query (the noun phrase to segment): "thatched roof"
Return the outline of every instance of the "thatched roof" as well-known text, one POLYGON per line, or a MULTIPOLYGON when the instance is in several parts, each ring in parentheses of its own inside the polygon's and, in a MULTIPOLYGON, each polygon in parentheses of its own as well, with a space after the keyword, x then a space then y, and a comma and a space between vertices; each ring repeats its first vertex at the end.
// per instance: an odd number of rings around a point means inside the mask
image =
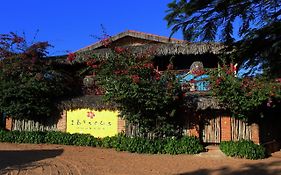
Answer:
MULTIPOLYGON (((102 96, 92 95, 84 95, 86 96, 82 96, 65 100, 61 102, 57 105, 60 110, 71 110, 84 108, 88 108, 96 110, 101 110, 105 109, 114 110, 118 109, 116 104, 107 104, 102 100, 102 96)), ((200 93, 189 93, 185 98, 185 106, 190 109, 198 111, 208 110, 209 109, 215 110, 222 109, 226 109, 219 102, 217 98, 212 96, 207 95, 200 93)))
MULTIPOLYGON (((158 44, 168 43, 175 44, 186 43, 186 41, 178 39, 166 37, 148 33, 131 30, 126 30, 128 31, 123 32, 111 37, 109 37, 111 43, 117 43, 118 46, 126 45, 130 44, 137 45, 152 43, 160 43, 158 44), (120 41, 125 38, 137 39, 138 41, 142 40, 144 42, 138 43, 128 43, 120 42, 120 41)), ((78 50, 77 52, 92 50, 98 49, 103 47, 102 41, 99 41, 95 43, 78 50)))
MULTIPOLYGON (((169 43, 167 44, 149 44, 137 46, 128 46, 123 48, 125 48, 133 54, 138 55, 140 55, 148 53, 148 52, 154 56, 164 56, 183 55, 197 55, 210 53, 216 55, 222 53, 222 50, 225 46, 219 43, 195 43, 177 44, 173 44, 169 43)), ((76 57, 77 61, 82 61, 86 59, 90 58, 94 55, 98 57, 107 57, 112 53, 111 49, 107 48, 103 48, 101 49, 82 51, 76 52, 76 57)))
MULTIPOLYGON (((223 52, 224 44, 211 42, 207 43, 191 43, 186 41, 147 33, 129 30, 111 37, 110 38, 110 48, 121 47, 127 49, 127 51, 137 56, 146 54, 150 53, 150 56, 164 56, 187 55, 191 55, 212 54, 217 55, 223 52)), ((76 56, 75 63, 80 63, 92 58, 94 54, 96 58, 97 57, 107 57, 112 54, 112 49, 104 47, 102 40, 95 43, 79 50, 75 52, 76 56)), ((62 56, 59 56, 55 58, 57 62, 62 63, 67 63, 66 59, 66 55, 62 56)))
POLYGON ((104 109, 115 110, 117 109, 117 105, 111 104, 107 104, 103 101, 101 96, 93 95, 85 95, 79 97, 67 99, 63 101, 62 101, 58 104, 57 105, 60 110, 71 110, 78 109, 87 108, 95 110, 102 110, 104 109))

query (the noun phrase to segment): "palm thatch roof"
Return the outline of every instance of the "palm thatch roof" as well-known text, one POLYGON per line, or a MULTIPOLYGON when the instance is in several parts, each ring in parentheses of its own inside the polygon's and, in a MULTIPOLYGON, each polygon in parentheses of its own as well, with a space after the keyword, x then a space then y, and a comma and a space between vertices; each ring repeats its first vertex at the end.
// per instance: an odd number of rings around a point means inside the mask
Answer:
MULTIPOLYGON (((80 63, 92 58, 93 56, 98 57, 105 58, 109 56, 113 53, 113 49, 109 48, 120 47, 126 49, 134 55, 138 56, 150 54, 150 56, 160 57, 163 56, 188 55, 193 55, 212 54, 217 55, 223 53, 225 46, 221 43, 207 42, 209 43, 191 43, 186 41, 147 33, 129 30, 109 38, 111 43, 109 47, 104 47, 103 42, 99 41, 93 44, 79 50, 75 52, 76 58, 75 62, 80 63)), ((63 63, 67 63, 66 56, 62 56, 54 58, 57 62, 63 63)))
POLYGON ((109 48, 120 47, 124 48, 128 51, 135 55, 140 55, 149 53, 152 56, 162 56, 185 55, 195 55, 211 53, 216 55, 222 53, 222 49, 226 46, 222 45, 224 44, 211 42, 207 43, 191 43, 186 41, 147 33, 129 30, 116 35, 109 38, 108 39, 110 43, 110 47, 104 47, 102 40, 95 43, 79 50, 75 52, 76 54, 76 58, 78 62, 90 58, 94 55, 97 57, 107 57, 112 54, 112 49, 109 48))
POLYGON ((57 104, 58 109, 63 110, 71 110, 78 109, 87 108, 95 110, 105 110, 103 109, 111 110, 115 110, 117 109, 117 105, 113 104, 107 104, 102 100, 102 96, 92 95, 83 95, 85 96, 81 96, 74 98, 72 98, 64 100, 57 104))
MULTIPOLYGON (((156 43, 161 44, 165 43, 176 44, 186 43, 187 41, 182 40, 173 38, 166 37, 148 33, 131 30, 126 30, 128 31, 122 32, 114 36, 107 38, 109 39, 111 43, 115 44, 115 42, 118 46, 135 45, 139 45, 156 43), (132 42, 128 42, 128 39, 126 42, 122 41, 124 42, 120 41, 125 39, 128 38, 133 39, 133 41, 132 42)), ((102 41, 99 41, 95 43, 78 50, 78 51, 75 52, 80 52, 97 49, 104 48, 103 45, 102 41)))
MULTIPOLYGON (((71 98, 60 102, 57 106, 60 110, 71 110, 78 109, 87 108, 95 110, 105 110, 103 109, 112 110, 117 110, 118 108, 117 104, 107 104, 102 100, 102 96, 92 95, 79 96, 81 97, 71 98)), ((197 111, 201 111, 210 109, 215 110, 222 109, 226 109, 223 105, 219 103, 218 99, 216 97, 202 94, 194 93, 190 93, 184 98, 185 102, 184 106, 190 109, 197 111)))
MULTIPOLYGON (((184 55, 195 55, 206 54, 210 53, 216 55, 221 54, 223 48, 224 50, 225 46, 219 43, 195 43, 175 44, 168 43, 166 44, 148 44, 136 46, 129 46, 123 47, 133 54, 137 56, 149 53, 152 56, 163 56, 184 55)), ((97 57, 106 57, 110 56, 113 52, 111 49, 107 48, 100 48, 102 49, 91 50, 87 50, 76 52, 76 61, 81 62, 93 57, 94 54, 97 57)))

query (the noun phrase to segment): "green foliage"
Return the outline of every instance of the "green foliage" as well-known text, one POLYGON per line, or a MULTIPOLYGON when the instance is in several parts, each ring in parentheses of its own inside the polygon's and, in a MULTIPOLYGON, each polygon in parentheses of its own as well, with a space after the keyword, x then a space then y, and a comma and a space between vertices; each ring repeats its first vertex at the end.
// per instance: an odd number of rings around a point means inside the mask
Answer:
POLYGON ((200 143, 198 138, 192 137, 183 137, 179 139, 172 138, 158 139, 149 139, 138 137, 126 137, 125 135, 121 134, 111 137, 106 137, 102 139, 96 138, 90 135, 86 134, 73 134, 51 131, 53 132, 41 132, 35 131, 29 132, 9 131, 0 130, 0 142, 21 143, 44 143, 55 144, 68 145, 101 147, 108 148, 113 148, 119 151, 128 151, 134 153, 160 154, 196 154, 203 151, 203 147, 200 143))
POLYGON ((116 47, 110 51, 106 58, 97 58, 93 54, 91 59, 89 59, 87 63, 92 69, 97 83, 104 91, 104 100, 108 103, 113 103, 117 104, 120 116, 125 118, 129 122, 140 126, 140 135, 145 137, 148 132, 154 133, 157 137, 177 135, 181 133, 178 132, 177 113, 182 101, 180 97, 181 95, 180 86, 174 74, 173 74, 168 70, 160 73, 155 69, 149 54, 150 51, 141 55, 132 54, 130 50, 122 48, 116 47))
POLYGON ((266 155, 265 148, 260 145, 255 144, 251 141, 245 140, 241 140, 239 141, 225 141, 220 143, 220 148, 227 156, 243 158, 250 159, 262 159, 266 157, 266 155))
POLYGON ((263 77, 249 77, 241 78, 235 77, 233 73, 229 71, 225 65, 221 70, 212 72, 211 81, 212 91, 213 95, 217 97, 227 108, 232 114, 232 116, 246 119, 252 116, 256 117, 266 108, 272 108, 276 107, 276 104, 280 103, 281 95, 281 83, 267 79, 263 77))
POLYGON ((280 1, 274 1, 254 0, 256 1, 232 0, 228 1, 224 0, 193 1, 179 0, 175 0, 168 4, 167 14, 165 18, 168 22, 168 26, 172 28, 172 34, 180 30, 182 31, 185 39, 193 41, 222 41, 228 46, 232 53, 227 53, 228 57, 230 55, 241 63, 247 61, 247 66, 256 66, 263 63, 264 73, 273 78, 280 76, 281 71, 279 68, 281 64, 280 56, 281 50, 280 34, 281 28, 281 8, 280 1), (238 27, 239 30, 233 30, 238 27))
POLYGON ((203 151, 204 149, 202 145, 200 143, 199 139, 198 139, 194 137, 183 137, 179 139, 175 138, 162 138, 148 139, 141 137, 127 137, 124 135, 118 135, 118 136, 107 138, 102 139, 102 146, 105 146, 110 148, 114 148, 119 151, 126 151, 139 153, 156 154, 196 154, 203 151))
POLYGON ((47 132, 45 138, 44 142, 46 143, 57 144, 67 145, 86 146, 97 146, 100 144, 98 139, 88 134, 72 134, 60 132, 52 131, 54 132, 47 132))
POLYGON ((40 143, 44 143, 44 138, 46 133, 44 132, 21 132, 17 131, 9 132, 1 130, 0 131, 0 141, 3 142, 20 143, 36 143, 36 144, 40 143))
POLYGON ((166 142, 165 146, 164 147, 164 152, 170 154, 193 154, 201 152, 204 150, 203 146, 202 146, 197 138, 193 137, 183 137, 180 139, 169 138, 166 142))
POLYGON ((70 93, 72 89, 68 88, 69 82, 73 80, 68 74, 59 70, 49 61, 45 60, 44 56, 46 56, 46 50, 50 45, 44 42, 40 42, 33 44, 30 46, 23 44, 27 42, 23 38, 17 39, 18 36, 0 35, 0 90, 0 112, 4 112, 9 116, 16 118, 31 118, 51 116, 56 109, 55 104, 59 99, 70 93), (15 48, 18 50, 10 50, 10 48, 15 48), (15 40, 16 42, 11 42, 15 40))

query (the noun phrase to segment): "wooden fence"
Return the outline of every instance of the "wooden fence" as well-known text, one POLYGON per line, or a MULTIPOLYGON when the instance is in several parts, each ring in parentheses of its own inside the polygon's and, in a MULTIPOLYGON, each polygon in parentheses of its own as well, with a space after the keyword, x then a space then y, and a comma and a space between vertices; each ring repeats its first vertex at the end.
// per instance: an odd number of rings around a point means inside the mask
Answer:
POLYGON ((43 120, 43 119, 35 121, 34 120, 20 119, 12 119, 12 125, 11 129, 13 130, 24 131, 52 131, 57 130, 57 125, 55 121, 53 120, 43 120))
POLYGON ((252 132, 251 125, 250 125, 246 122, 245 122, 242 120, 237 119, 232 117, 231 120, 231 140, 237 141, 238 140, 244 139, 249 140, 252 138, 252 132))
MULTIPOLYGON (((205 118, 206 122, 201 127, 201 138, 204 143, 220 143, 221 141, 222 128, 221 127, 222 123, 221 120, 221 116, 216 116, 218 117, 210 117, 206 119, 205 118)), ((247 140, 251 140, 252 138, 252 130, 251 125, 244 121, 236 118, 230 117, 230 119, 229 130, 226 132, 230 132, 231 137, 228 139, 235 141, 243 139, 247 140)))
POLYGON ((220 143, 221 139, 221 117, 207 117, 209 118, 205 118, 203 124, 201 124, 201 138, 204 143, 220 143))
MULTIPOLYGON (((229 119, 226 124, 222 119, 222 115, 218 112, 211 112, 211 111, 207 113, 196 113, 188 112, 183 115, 183 119, 182 124, 183 129, 182 131, 183 135, 193 135, 199 137, 203 143, 220 143, 223 137, 224 140, 231 140, 235 141, 243 139, 252 140, 252 127, 253 126, 242 120, 228 116, 229 117, 223 116, 229 119), (229 136, 225 137, 225 134, 229 136)), ((139 126, 130 124, 127 123, 126 128, 126 134, 130 136, 141 136, 139 132, 139 126)), ((149 133, 144 137, 152 138, 154 137, 154 133, 149 133)))

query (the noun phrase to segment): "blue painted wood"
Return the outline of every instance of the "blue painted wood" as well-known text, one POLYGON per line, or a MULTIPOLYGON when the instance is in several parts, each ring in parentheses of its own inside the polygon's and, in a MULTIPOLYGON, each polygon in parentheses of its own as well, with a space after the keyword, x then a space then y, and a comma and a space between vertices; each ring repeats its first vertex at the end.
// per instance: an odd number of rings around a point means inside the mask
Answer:
POLYGON ((210 84, 208 80, 209 76, 209 75, 204 74, 199 76, 196 76, 192 74, 188 73, 183 73, 185 74, 181 74, 177 75, 177 77, 179 80, 179 81, 181 84, 188 83, 190 84, 195 83, 195 87, 196 91, 208 91, 209 89, 209 84, 210 84))

